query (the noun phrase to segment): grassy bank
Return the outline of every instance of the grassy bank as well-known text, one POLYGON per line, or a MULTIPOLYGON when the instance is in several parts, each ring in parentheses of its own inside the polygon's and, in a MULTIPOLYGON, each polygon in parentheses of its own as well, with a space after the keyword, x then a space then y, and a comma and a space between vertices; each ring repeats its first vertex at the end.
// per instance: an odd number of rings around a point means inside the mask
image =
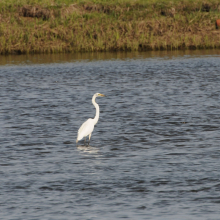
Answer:
POLYGON ((220 30, 215 30, 215 20, 220 18, 220 1, 215 0, 203 1, 199 0, 195 1, 187 0, 180 1, 176 0, 172 1, 164 0, 113 0, 109 1, 105 0, 31 0, 2 0, 0 3, 0 54, 21 53, 50 53, 63 52, 94 51, 159 50, 220 48, 220 30))

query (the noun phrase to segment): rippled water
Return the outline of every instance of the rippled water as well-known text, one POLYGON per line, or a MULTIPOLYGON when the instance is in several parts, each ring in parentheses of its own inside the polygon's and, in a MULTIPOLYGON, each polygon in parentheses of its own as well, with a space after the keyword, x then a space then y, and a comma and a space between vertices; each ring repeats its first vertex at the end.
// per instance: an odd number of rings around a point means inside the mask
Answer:
POLYGON ((144 53, 116 55, 110 54, 104 58, 90 57, 73 58, 70 54, 68 59, 51 59, 50 55, 26 57, 1 57, 2 61, 0 69, 0 219, 124 219, 220 219, 220 101, 220 59, 219 52, 208 54, 188 54, 184 52, 174 54, 170 53, 144 53), (97 102, 100 106, 100 118, 92 135, 90 146, 85 146, 82 140, 77 148, 75 142, 78 128, 87 118, 94 117, 95 110, 91 102, 92 95, 97 92, 105 94, 107 98, 96 98, 97 102))

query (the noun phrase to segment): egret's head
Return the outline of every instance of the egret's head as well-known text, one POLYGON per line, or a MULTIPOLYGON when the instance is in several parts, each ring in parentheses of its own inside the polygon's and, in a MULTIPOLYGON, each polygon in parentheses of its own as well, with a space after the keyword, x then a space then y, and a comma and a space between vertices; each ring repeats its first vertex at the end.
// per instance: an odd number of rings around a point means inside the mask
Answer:
POLYGON ((94 94, 97 96, 95 97, 105 97, 105 95, 98 93, 94 94))

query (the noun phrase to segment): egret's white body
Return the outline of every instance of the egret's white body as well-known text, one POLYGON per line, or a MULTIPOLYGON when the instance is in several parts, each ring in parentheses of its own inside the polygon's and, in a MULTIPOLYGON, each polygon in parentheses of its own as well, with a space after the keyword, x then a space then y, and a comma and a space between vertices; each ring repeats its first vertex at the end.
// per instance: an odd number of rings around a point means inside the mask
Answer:
POLYGON ((105 95, 98 93, 97 93, 93 95, 92 102, 96 109, 96 115, 94 119, 90 118, 85 122, 82 124, 78 131, 78 135, 77 138, 76 143, 85 137, 87 137, 89 134, 89 140, 90 142, 91 135, 94 129, 94 127, 98 121, 99 117, 99 106, 95 101, 96 97, 104 97, 105 95))

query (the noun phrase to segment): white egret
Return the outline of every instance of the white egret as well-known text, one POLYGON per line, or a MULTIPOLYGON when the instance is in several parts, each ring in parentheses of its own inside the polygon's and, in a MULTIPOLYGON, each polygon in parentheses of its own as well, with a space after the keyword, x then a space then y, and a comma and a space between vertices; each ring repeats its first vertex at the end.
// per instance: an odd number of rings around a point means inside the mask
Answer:
POLYGON ((89 144, 92 132, 93 132, 94 128, 94 127, 98 121, 99 117, 99 106, 95 101, 96 97, 104 97, 105 95, 99 93, 95 93, 97 94, 94 94, 92 98, 92 102, 96 109, 96 114, 94 119, 90 118, 85 122, 82 124, 78 131, 78 133, 76 143, 85 137, 85 141, 86 139, 86 138, 89 134, 89 140, 88 144, 89 144))

